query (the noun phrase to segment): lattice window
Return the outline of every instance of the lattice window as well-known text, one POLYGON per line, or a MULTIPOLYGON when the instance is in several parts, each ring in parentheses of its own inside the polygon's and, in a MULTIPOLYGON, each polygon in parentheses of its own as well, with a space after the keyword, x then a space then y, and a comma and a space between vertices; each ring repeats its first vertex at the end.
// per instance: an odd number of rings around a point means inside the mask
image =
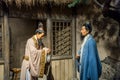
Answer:
POLYGON ((2 25, 0 25, 0 59, 2 56, 2 25))
POLYGON ((72 30, 71 24, 71 20, 66 21, 65 19, 65 21, 63 20, 61 21, 53 21, 52 23, 53 37, 53 55, 58 56, 64 56, 71 55, 72 51, 72 32, 71 28, 72 30))

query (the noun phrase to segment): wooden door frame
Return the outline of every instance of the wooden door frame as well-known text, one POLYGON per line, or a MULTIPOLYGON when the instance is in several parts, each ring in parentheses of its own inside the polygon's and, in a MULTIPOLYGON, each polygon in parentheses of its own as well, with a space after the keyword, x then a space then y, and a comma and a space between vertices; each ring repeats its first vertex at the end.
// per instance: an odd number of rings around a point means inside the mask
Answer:
MULTIPOLYGON (((75 61, 76 47, 76 19, 74 16, 71 20, 72 32, 72 57, 65 57, 65 59, 72 59, 73 61, 73 76, 72 80, 77 80, 77 74, 75 61)), ((52 40, 52 36, 53 38, 52 33, 52 19, 48 18, 47 21, 47 28, 48 26, 47 30, 49 31, 47 34, 47 35, 49 39, 47 40, 49 40, 49 44, 48 44, 51 49, 52 49, 52 44, 53 46, 52 40)), ((53 58, 53 60, 57 60, 57 56, 56 58, 53 58)), ((63 19, 59 19, 57 20, 61 20, 63 19)), ((52 50, 52 52, 53 52, 53 51, 52 50)))
MULTIPOLYGON (((51 44, 51 48, 53 50, 53 39, 52 38, 53 38, 53 35, 52 32, 54 31, 52 30, 52 22, 54 22, 54 21, 71 21, 71 26, 73 26, 73 22, 72 19, 51 19, 51 42, 52 44, 51 44)), ((52 60, 72 59, 74 57, 72 56, 72 52, 71 52, 71 55, 67 55, 67 56, 54 56, 52 57, 52 60)), ((52 51, 52 54, 53 54, 53 51, 52 51)), ((72 27, 71 28, 72 28, 72 27)), ((73 32, 73 31, 72 32, 73 32)), ((72 36, 73 36, 73 35, 72 36)), ((73 48, 72 49, 73 49, 73 48)))

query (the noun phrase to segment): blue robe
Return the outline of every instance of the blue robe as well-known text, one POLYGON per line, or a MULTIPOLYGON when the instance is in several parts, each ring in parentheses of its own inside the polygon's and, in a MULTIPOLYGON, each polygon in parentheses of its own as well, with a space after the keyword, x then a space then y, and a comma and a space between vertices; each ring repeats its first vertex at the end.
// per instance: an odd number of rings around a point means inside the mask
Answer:
MULTIPOLYGON (((101 76, 102 67, 99 57, 97 48, 96 43, 92 36, 90 35, 83 48, 82 61, 79 65, 80 76, 80 80, 99 80, 100 74, 101 76)), ((81 54, 79 50, 79 56, 81 54)))

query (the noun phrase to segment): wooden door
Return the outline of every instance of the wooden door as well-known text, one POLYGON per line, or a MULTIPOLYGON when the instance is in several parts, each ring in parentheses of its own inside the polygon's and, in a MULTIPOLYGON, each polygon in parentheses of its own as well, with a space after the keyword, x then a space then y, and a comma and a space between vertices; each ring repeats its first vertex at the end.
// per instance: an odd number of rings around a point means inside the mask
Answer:
POLYGON ((72 20, 52 20, 52 26, 51 24, 52 30, 52 75, 53 73, 54 80, 71 80, 73 76, 73 66, 72 51, 72 20))

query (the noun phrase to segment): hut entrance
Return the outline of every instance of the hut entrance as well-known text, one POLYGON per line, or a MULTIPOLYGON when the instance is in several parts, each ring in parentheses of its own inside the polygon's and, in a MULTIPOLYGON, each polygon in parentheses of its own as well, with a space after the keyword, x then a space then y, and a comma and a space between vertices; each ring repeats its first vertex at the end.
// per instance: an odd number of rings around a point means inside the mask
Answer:
MULTIPOLYGON (((9 18, 10 35, 10 69, 17 68, 21 68, 21 65, 25 50, 25 46, 27 39, 33 36, 36 29, 37 29, 38 24, 39 20, 40 22, 41 20, 33 19, 14 18, 9 18)), ((45 24, 45 20, 42 20, 43 24, 44 22, 45 24)), ((12 71, 10 75, 12 76, 12 71)))
POLYGON ((72 69, 73 66, 72 65, 73 61, 72 63, 72 20, 52 20, 52 51, 53 49, 52 56, 52 71, 54 78, 54 80, 70 80, 72 77, 73 72, 72 69))

